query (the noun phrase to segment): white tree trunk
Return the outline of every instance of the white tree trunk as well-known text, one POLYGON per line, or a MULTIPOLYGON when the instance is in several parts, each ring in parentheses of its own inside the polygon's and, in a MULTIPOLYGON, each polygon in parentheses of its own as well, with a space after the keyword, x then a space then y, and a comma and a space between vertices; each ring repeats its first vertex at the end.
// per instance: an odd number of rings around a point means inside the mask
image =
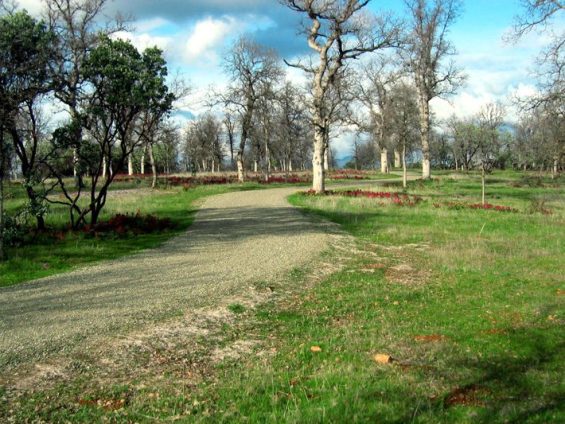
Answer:
POLYGON ((424 93, 419 93, 420 122, 421 143, 422 153, 422 178, 427 179, 431 178, 430 145, 429 147, 430 133, 430 112, 429 103, 424 93))
POLYGON ((134 174, 133 165, 133 152, 131 152, 128 156, 128 175, 130 176, 134 174))
POLYGON ((389 172, 388 157, 388 151, 386 148, 382 148, 384 149, 381 149, 381 173, 387 173, 389 172))
POLYGON ((401 161, 401 153, 396 149, 394 149, 394 168, 399 168, 402 166, 401 161))
POLYGON ((151 187, 154 188, 156 187, 157 177, 157 171, 155 162, 153 152, 152 144, 148 144, 148 151, 150 162, 152 173, 152 183, 151 187))
POLYGON ((106 178, 107 174, 107 170, 108 166, 106 156, 103 157, 102 168, 102 178, 106 178))
POLYGON ((237 154, 237 161, 236 159, 237 164, 238 180, 241 183, 243 183, 245 178, 244 168, 243 155, 243 150, 240 149, 237 154))
POLYGON ((484 164, 481 169, 481 173, 482 191, 482 205, 485 205, 485 173, 484 164))
POLYGON ((78 175, 78 169, 77 171, 78 163, 78 159, 77 148, 73 149, 73 177, 76 179, 78 175))
POLYGON ((324 171, 329 171, 329 150, 326 145, 324 156, 324 163, 323 168, 324 166, 324 171))
POLYGON ((143 176, 145 173, 145 156, 147 148, 146 144, 143 149, 140 161, 140 172, 143 176))
POLYGON ((402 155, 402 159, 403 179, 403 188, 406 189, 407 187, 407 176, 406 157, 406 149, 405 145, 403 145, 402 155))
POLYGON ((288 164, 288 171, 291 172, 293 171, 292 163, 292 159, 289 159, 288 164))
POLYGON ((324 166, 325 150, 326 145, 323 132, 318 128, 316 128, 314 136, 314 149, 312 161, 313 183, 312 189, 317 193, 323 193, 325 190, 325 170, 324 166))
POLYGON ((254 173, 257 173, 258 171, 258 161, 256 160, 254 160, 254 173))

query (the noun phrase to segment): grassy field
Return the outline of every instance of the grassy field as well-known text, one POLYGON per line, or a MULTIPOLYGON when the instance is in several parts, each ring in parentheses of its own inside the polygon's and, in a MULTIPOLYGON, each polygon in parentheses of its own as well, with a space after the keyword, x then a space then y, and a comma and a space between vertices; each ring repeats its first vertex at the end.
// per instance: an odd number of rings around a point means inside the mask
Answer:
MULTIPOLYGON (((414 206, 398 206, 385 199, 293 195, 290 201, 318 219, 333 220, 354 237, 353 248, 332 250, 321 259, 320 267, 343 262, 343 268, 318 282, 314 277, 316 269, 294 270, 282 293, 254 309, 240 304, 230 305, 230 319, 195 340, 178 340, 126 355, 122 371, 108 375, 104 368, 82 365, 78 372, 53 388, 17 395, 11 406, 0 401, 0 415, 21 422, 34 420, 84 422, 153 422, 162 420, 185 422, 474 422, 556 423, 565 421, 565 387, 562 375, 564 354, 563 327, 564 194, 561 182, 506 172, 490 176, 486 199, 492 204, 513 207, 513 213, 467 208, 481 199, 479 177, 445 174, 429 182, 412 181, 407 194, 421 196, 422 200, 414 206), (216 349, 247 344, 252 347, 240 354, 215 361, 206 360, 216 349)), ((390 182, 385 186, 374 186, 374 191, 402 191, 397 182, 390 182)), ((181 192, 174 195, 187 200, 192 194, 181 192)), ((0 389, 0 400, 12 395, 0 389)))
POLYGON ((249 364, 226 371, 215 391, 216 418, 230 421, 295 422, 563 422, 565 389, 562 376, 564 352, 563 337, 563 239, 563 192, 559 183, 504 175, 492 176, 488 190, 493 203, 514 207, 517 213, 433 206, 445 202, 477 203, 481 189, 475 177, 445 177, 428 183, 412 182, 409 192, 422 196, 424 201, 414 207, 402 207, 361 198, 293 196, 292 202, 307 211, 338 223, 356 237, 359 249, 348 267, 315 287, 302 303, 261 311, 258 316, 265 334, 277 334, 275 358, 262 365, 249 364), (539 213, 540 202, 548 214, 539 213))

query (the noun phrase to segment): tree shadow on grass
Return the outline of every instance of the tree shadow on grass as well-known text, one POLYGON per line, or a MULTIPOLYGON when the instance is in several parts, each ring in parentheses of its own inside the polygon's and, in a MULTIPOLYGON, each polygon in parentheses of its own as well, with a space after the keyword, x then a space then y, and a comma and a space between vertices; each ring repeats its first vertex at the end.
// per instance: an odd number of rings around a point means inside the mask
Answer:
POLYGON ((446 370, 437 374, 448 373, 450 369, 465 370, 477 376, 474 380, 462 382, 450 392, 435 401, 428 402, 427 406, 411 412, 397 422, 406 422, 424 420, 439 416, 449 421, 449 417, 458 416, 453 409, 458 408, 473 407, 473 422, 488 423, 502 422, 507 423, 522 423, 531 420, 537 422, 558 422, 565 414, 564 402, 565 396, 561 383, 560 374, 562 367, 562 359, 565 355, 565 346, 558 330, 525 328, 521 328, 508 333, 513 346, 520 346, 521 352, 528 351, 516 358, 512 351, 481 358, 465 358, 446 363, 446 370))

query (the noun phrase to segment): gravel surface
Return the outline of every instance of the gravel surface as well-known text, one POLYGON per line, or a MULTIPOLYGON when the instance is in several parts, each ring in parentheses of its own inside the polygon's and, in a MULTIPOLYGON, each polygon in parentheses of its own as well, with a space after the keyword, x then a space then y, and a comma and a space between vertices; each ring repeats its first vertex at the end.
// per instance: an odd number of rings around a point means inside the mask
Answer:
POLYGON ((193 308, 211 306, 230 296, 245 292, 253 282, 273 280, 310 261, 326 248, 330 239, 326 224, 313 222, 287 203, 286 198, 296 188, 285 188, 223 194, 206 199, 193 224, 187 232, 170 240, 161 247, 117 260, 105 262, 68 273, 0 289, 0 371, 13 365, 71 349, 79 340, 128 330, 193 308))

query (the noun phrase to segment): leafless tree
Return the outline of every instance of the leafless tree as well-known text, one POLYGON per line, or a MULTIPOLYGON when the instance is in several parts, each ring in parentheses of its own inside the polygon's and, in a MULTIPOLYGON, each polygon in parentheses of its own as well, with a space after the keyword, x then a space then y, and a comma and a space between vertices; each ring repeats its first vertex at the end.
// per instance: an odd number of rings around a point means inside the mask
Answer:
POLYGON ((299 154, 302 150, 307 136, 306 130, 309 120, 304 93, 300 89, 290 82, 288 82, 278 91, 277 98, 277 127, 276 136, 280 154, 281 167, 284 172, 293 172, 293 165, 300 162, 299 154))
POLYGON ((526 99, 517 99, 523 110, 541 107, 546 110, 553 108, 558 115, 565 116, 565 80, 564 76, 565 62, 563 55, 563 47, 565 43, 565 31, 558 27, 554 30, 549 29, 551 25, 558 17, 562 17, 565 10, 565 4, 560 0, 522 0, 523 11, 522 15, 516 17, 513 34, 509 37, 511 41, 517 41, 529 32, 536 31, 551 34, 552 40, 550 44, 544 48, 538 58, 534 74, 538 82, 539 93, 526 99))
POLYGON ((457 18, 461 5, 461 0, 405 0, 411 19, 410 32, 407 37, 404 53, 407 62, 412 72, 417 90, 420 113, 420 124, 422 157, 422 175, 424 179, 431 178, 430 138, 430 102, 433 98, 445 96, 453 93, 464 82, 464 76, 451 60, 445 64, 446 59, 456 53, 455 49, 447 37, 449 28, 457 18))
POLYGON ((327 101, 347 62, 358 58, 365 53, 374 51, 395 45, 398 37, 398 28, 389 17, 383 16, 379 17, 371 16, 365 8, 371 0, 279 0, 292 10, 302 14, 310 21, 310 27, 306 32, 309 46, 317 56, 317 60, 306 62, 286 63, 289 65, 301 69, 312 77, 312 101, 311 112, 314 131, 312 167, 313 165, 313 188, 316 193, 325 192, 325 178, 324 161, 329 131, 330 115, 327 106, 334 103, 327 101))
POLYGON ((227 144, 229 149, 230 159, 230 168, 233 169, 235 164, 234 152, 236 132, 237 130, 237 123, 236 118, 234 113, 228 109, 224 113, 223 125, 225 130, 225 136, 227 140, 227 144))
POLYGON ((500 130, 504 122, 505 110, 501 103, 488 103, 481 108, 477 117, 478 127, 480 131, 480 135, 477 148, 479 157, 481 173, 482 193, 482 204, 485 205, 485 196, 486 174, 491 172, 500 150, 500 141, 501 137, 500 130))
POLYGON ((218 119, 210 113, 206 113, 190 124, 186 131, 186 135, 184 151, 186 157, 185 160, 193 170, 198 170, 203 172, 219 170, 224 156, 221 140, 222 124, 218 119))
POLYGON ((395 65, 390 57, 379 55, 361 67, 353 85, 354 96, 363 107, 357 109, 351 114, 353 123, 363 132, 370 134, 377 150, 380 152, 380 158, 381 172, 386 174, 389 170, 388 155, 391 144, 391 131, 390 120, 392 107, 390 93, 394 83, 402 77, 401 72, 395 65))
POLYGON ((417 102, 416 90, 414 86, 402 81, 397 81, 392 87, 388 96, 388 105, 385 118, 395 152, 399 151, 403 173, 403 187, 407 188, 407 173, 406 158, 408 153, 412 150, 416 143, 419 133, 418 107, 417 102))
POLYGON ((246 144, 250 136, 251 127, 258 100, 268 87, 273 86, 282 75, 282 70, 279 64, 279 59, 274 51, 264 47, 249 38, 241 37, 235 43, 224 61, 224 67, 231 80, 231 85, 224 99, 224 104, 235 106, 240 116, 241 126, 240 141, 237 156, 238 181, 243 182, 245 178, 244 171, 244 152, 246 144))
POLYGON ((514 37, 521 37, 527 33, 539 27, 546 28, 549 21, 557 14, 565 9, 565 3, 561 0, 520 0, 523 8, 523 14, 516 17, 514 28, 514 37))

